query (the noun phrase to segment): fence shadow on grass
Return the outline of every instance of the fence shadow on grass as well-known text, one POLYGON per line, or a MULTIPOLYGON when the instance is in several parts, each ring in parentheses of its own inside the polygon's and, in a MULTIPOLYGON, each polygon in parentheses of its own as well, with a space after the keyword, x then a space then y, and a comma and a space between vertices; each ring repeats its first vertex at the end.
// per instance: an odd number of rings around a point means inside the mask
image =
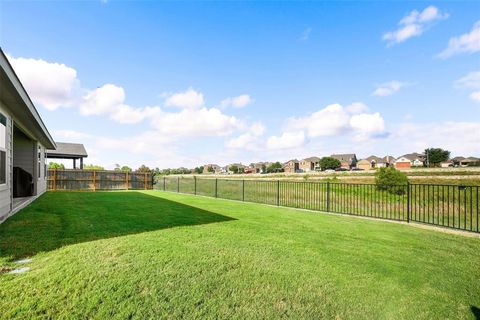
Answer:
POLYGON ((471 310, 473 314, 473 315, 477 320, 480 319, 480 310, 479 308, 475 306, 471 306, 471 310))
POLYGON ((139 192, 48 192, 26 208, 0 225, 0 261, 4 258, 9 260, 34 255, 39 252, 50 251, 67 245, 169 228, 183 226, 190 226, 230 221, 235 219, 187 205, 139 192))

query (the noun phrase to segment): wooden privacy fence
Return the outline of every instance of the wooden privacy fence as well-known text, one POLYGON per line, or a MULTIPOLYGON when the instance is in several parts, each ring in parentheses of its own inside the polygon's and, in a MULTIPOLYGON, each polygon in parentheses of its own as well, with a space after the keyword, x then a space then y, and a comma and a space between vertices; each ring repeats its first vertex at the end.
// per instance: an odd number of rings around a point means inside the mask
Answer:
POLYGON ((145 190, 153 188, 153 178, 151 173, 128 172, 97 170, 57 170, 48 170, 48 175, 47 186, 48 190, 83 190, 87 191, 106 190, 145 190))

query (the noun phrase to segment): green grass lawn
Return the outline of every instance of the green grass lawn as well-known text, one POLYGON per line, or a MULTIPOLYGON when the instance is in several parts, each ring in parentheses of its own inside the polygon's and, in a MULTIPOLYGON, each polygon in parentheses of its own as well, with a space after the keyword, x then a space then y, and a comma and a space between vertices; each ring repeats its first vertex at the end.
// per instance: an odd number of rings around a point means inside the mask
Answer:
POLYGON ((263 318, 414 319, 474 319, 480 315, 480 239, 442 233, 399 224, 237 202, 156 191, 132 192, 71 193, 67 192, 47 193, 27 208, 0 225, 0 270, 19 266, 14 260, 32 256, 32 262, 25 264, 32 269, 21 274, 0 273, 0 319, 60 318, 135 319, 158 318, 263 318))

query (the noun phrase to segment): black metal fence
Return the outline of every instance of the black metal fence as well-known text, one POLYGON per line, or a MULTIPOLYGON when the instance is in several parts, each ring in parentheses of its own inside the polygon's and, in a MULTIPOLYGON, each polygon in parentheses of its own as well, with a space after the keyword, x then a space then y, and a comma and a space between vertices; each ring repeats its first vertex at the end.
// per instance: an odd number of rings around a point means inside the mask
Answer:
POLYGON ((410 221, 475 232, 479 232, 479 192, 480 186, 413 184, 398 186, 392 186, 387 190, 381 190, 374 184, 358 184, 344 183, 268 180, 241 180, 181 177, 165 177, 156 182, 154 189, 183 193, 280 206, 346 214, 384 219, 410 222, 410 221))

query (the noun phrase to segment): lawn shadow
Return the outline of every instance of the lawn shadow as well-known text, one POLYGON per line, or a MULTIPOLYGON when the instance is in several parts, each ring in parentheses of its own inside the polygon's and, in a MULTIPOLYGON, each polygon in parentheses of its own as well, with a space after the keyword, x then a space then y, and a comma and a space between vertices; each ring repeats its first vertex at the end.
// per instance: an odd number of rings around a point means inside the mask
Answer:
POLYGON ((480 318, 480 310, 479 308, 475 306, 471 306, 471 310, 475 318, 475 319, 479 320, 480 318))
POLYGON ((15 259, 28 256, 33 256, 39 252, 50 251, 67 245, 175 227, 200 225, 235 220, 229 217, 173 201, 139 192, 131 191, 127 192, 49 192, 45 194, 29 206, 0 225, 0 258, 15 259))

